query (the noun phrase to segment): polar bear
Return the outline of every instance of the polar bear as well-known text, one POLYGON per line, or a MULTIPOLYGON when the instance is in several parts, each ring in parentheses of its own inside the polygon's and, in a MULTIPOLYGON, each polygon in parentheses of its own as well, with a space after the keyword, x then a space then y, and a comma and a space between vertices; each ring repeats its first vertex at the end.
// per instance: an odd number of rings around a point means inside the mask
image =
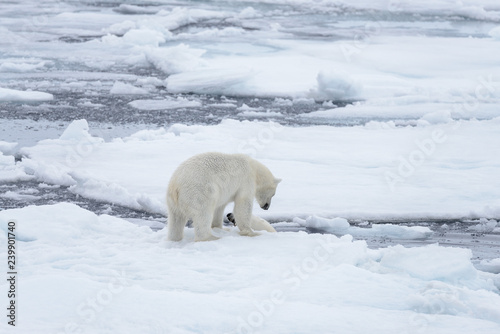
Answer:
POLYGON ((268 210, 280 179, 275 178, 268 168, 256 160, 244 154, 229 154, 210 152, 193 156, 181 164, 174 172, 169 183, 167 193, 168 221, 168 241, 178 241, 182 239, 184 227, 188 220, 192 220, 194 227, 196 241, 206 241, 219 239, 211 234, 211 228, 222 228, 224 209, 228 203, 234 202, 234 216, 241 235, 250 236, 258 235, 251 228, 252 211, 254 197, 262 209, 268 210))
MULTIPOLYGON (((256 231, 262 231, 264 230, 268 232, 276 232, 276 231, 269 222, 261 218, 254 215, 252 215, 251 220, 251 228, 256 231)), ((227 219, 236 226, 236 222, 233 213, 228 213, 227 215, 227 219)))

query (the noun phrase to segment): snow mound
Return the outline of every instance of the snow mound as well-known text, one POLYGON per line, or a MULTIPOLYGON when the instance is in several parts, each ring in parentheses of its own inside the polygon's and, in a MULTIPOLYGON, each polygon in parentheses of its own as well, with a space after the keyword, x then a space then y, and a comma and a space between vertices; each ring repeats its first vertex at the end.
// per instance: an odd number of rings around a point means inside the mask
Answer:
MULTIPOLYGON (((15 218, 18 222, 16 230, 16 235, 19 241, 38 241, 44 244, 49 244, 53 246, 60 245, 70 246, 75 243, 80 243, 93 237, 100 238, 113 234, 113 228, 118 228, 122 233, 128 230, 129 232, 135 230, 135 226, 123 220, 105 216, 98 217, 94 213, 80 208, 74 204, 66 203, 58 203, 60 204, 45 206, 32 206, 22 209, 16 209, 10 210, 13 216, 0 215, 0 219, 11 219, 15 218)), ((6 229, 3 223, 1 228, 6 229)))
POLYGON ((386 248, 381 250, 383 255, 380 261, 380 265, 400 272, 404 272, 412 277, 430 281, 436 280, 450 282, 462 281, 462 284, 468 285, 466 281, 477 279, 477 272, 470 260, 472 256, 471 250, 460 248, 448 248, 439 246, 435 244, 423 247, 407 248, 400 245, 386 248))
POLYGON ((0 150, 0 182, 9 182, 24 181, 29 180, 33 178, 33 176, 27 175, 22 167, 16 165, 14 156, 8 155, 4 155, 0 150))
POLYGON ((101 138, 92 136, 89 132, 89 125, 85 119, 72 121, 58 139, 48 139, 40 141, 37 145, 40 154, 48 158, 48 161, 37 161, 31 158, 33 151, 33 147, 25 147, 20 150, 20 154, 27 156, 23 161, 17 164, 24 169, 27 173, 35 177, 40 181, 52 184, 68 186, 73 186, 77 183, 71 175, 70 175, 75 167, 80 166, 85 163, 88 158, 97 152, 99 148, 105 141, 101 138))
POLYGON ((200 69, 200 70, 176 74, 168 77, 166 81, 168 91, 172 93, 191 93, 212 94, 235 95, 241 95, 241 87, 244 87, 246 82, 252 77, 253 73, 251 70, 240 69, 236 70, 218 69, 200 69))
POLYGON ((184 44, 180 44, 176 46, 167 48, 145 47, 143 52, 147 62, 168 75, 180 73, 197 69, 203 62, 201 58, 206 51, 201 49, 192 48, 184 44))
POLYGON ((32 179, 33 177, 26 174, 23 168, 17 165, 15 160, 14 153, 18 143, 13 143, 2 141, 0 141, 0 182, 7 182, 24 181, 32 179))
POLYGON ((442 110, 440 111, 439 111, 428 113, 422 116, 420 120, 426 121, 430 124, 438 124, 451 122, 453 120, 451 116, 451 112, 448 110, 442 110))
POLYGON ((156 30, 150 29, 131 29, 124 34, 122 38, 124 42, 134 45, 150 45, 158 47, 160 43, 164 43, 166 41, 164 35, 160 32, 156 30))
POLYGON ((0 151, 1 153, 9 155, 13 155, 18 144, 18 143, 7 142, 5 141, 0 141, 0 151))
POLYGON ((488 259, 483 260, 478 264, 475 266, 479 269, 483 271, 488 272, 495 274, 500 274, 500 258, 494 258, 496 259, 486 260, 488 259))
POLYGON ((89 127, 88 122, 84 119, 80 119, 82 120, 76 120, 69 124, 68 126, 61 135, 59 139, 62 140, 75 140, 77 141, 83 138, 87 138, 88 136, 89 127))
MULTIPOLYGON (((17 246, 23 255, 17 269, 22 273, 22 289, 17 300, 22 307, 23 320, 18 327, 24 333, 56 333, 68 328, 89 333, 113 332, 218 333, 327 333, 333 328, 342 333, 366 333, 377 327, 376 333, 395 333, 403 330, 466 334, 473 330, 482 333, 497 333, 500 329, 500 296, 489 275, 476 270, 470 260, 470 252, 463 249, 442 247, 435 245, 410 248, 399 246, 373 250, 363 241, 354 241, 349 235, 339 238, 333 235, 309 234, 302 232, 265 233, 253 238, 240 236, 236 227, 220 231, 221 239, 211 242, 195 243, 193 229, 185 228, 185 239, 181 242, 166 242, 166 229, 154 233, 149 227, 135 225, 125 220, 105 215, 98 216, 73 204, 60 203, 48 206, 30 206, 20 209, 0 211, 0 243, 6 244, 7 221, 16 221, 17 246), (425 328, 415 324, 415 319, 425 319, 425 328)), ((6 257, 6 247, 1 247, 0 256, 6 257)))
POLYGON ((373 224, 371 228, 352 227, 346 219, 337 217, 338 218, 329 219, 316 216, 310 216, 304 220, 299 218, 294 218, 294 222, 306 227, 321 230, 338 235, 344 235, 348 234, 353 236, 360 237, 380 236, 384 237, 402 239, 425 239, 431 236, 432 232, 429 228, 420 226, 409 227, 390 224, 373 224))
POLYGON ((68 126, 64 131, 59 138, 59 140, 64 141, 82 142, 83 141, 102 143, 103 140, 100 138, 94 137, 90 135, 88 122, 84 119, 76 120, 69 124, 68 126))
POLYGON ((351 78, 349 74, 345 72, 336 70, 331 70, 329 71, 320 71, 317 76, 317 87, 310 91, 310 96, 317 101, 327 101, 331 100, 336 101, 359 99, 361 92, 361 85, 351 78))
MULTIPOLYGON (((136 22, 130 20, 126 20, 112 25, 108 28, 106 30, 107 33, 115 35, 123 35, 129 31, 129 30, 137 28, 137 26, 136 22)), ((109 34, 108 37, 109 39, 109 34)))
POLYGON ((41 92, 35 91, 23 91, 11 89, 3 88, 0 87, 0 102, 35 102, 48 101, 53 100, 53 95, 48 93, 41 92))
POLYGON ((12 156, 7 156, 2 154, 4 153, 0 152, 0 166, 4 167, 2 168, 11 167, 15 165, 15 158, 12 156))
POLYGON ((494 231, 497 227, 499 225, 496 220, 492 219, 490 220, 483 218, 481 218, 478 224, 471 226, 468 227, 468 230, 483 233, 490 233, 494 231))

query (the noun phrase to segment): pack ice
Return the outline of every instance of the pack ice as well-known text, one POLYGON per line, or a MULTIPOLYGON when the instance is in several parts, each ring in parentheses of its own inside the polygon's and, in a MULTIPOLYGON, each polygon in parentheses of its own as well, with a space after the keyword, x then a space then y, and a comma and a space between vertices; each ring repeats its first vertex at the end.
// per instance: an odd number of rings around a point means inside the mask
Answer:
MULTIPOLYGON (((19 326, 15 329, 21 333, 110 333, 114 332, 181 333, 287 333, 297 332, 390 333, 402 332, 469 333, 473 331, 496 333, 500 328, 500 303, 498 275, 477 271, 470 261, 471 252, 466 249, 441 247, 437 245, 409 248, 398 246, 370 250, 364 241, 354 241, 350 235, 339 237, 329 234, 307 234, 303 232, 266 233, 254 238, 241 237, 236 227, 223 232, 221 240, 195 243, 193 229, 185 229, 185 240, 179 243, 166 241, 166 230, 152 232, 150 228, 107 215, 96 215, 73 204, 57 204, 0 211, 1 241, 5 246, 7 221, 16 219, 19 257, 19 326)), ((6 258, 6 249, 2 246, 1 256, 6 258)), ((6 331, 8 325, 2 322, 1 327, 6 331)))

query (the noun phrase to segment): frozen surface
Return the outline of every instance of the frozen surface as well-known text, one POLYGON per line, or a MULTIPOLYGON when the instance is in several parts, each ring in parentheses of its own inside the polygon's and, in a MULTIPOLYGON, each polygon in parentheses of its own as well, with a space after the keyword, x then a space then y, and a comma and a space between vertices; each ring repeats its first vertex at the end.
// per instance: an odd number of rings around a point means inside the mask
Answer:
MULTIPOLYGON (((286 109, 286 114, 320 112, 294 122, 300 124, 317 123, 352 124, 380 118, 414 119, 435 111, 450 110, 453 118, 490 118, 498 116, 499 91, 497 57, 499 47, 498 34, 500 15, 499 5, 494 0, 468 1, 357 1, 353 3, 346 1, 215 1, 194 2, 143 1, 139 6, 108 0, 99 5, 89 1, 67 2, 44 0, 41 5, 34 1, 4 4, 0 10, 2 38, 0 42, 0 100, 9 102, 8 118, 84 118, 90 121, 102 114, 127 122, 140 120, 150 114, 135 116, 136 107, 129 105, 139 95, 146 95, 148 100, 161 100, 199 94, 202 111, 214 119, 252 117, 219 110, 220 101, 210 99, 221 95, 258 98, 314 99, 318 103, 308 109, 297 105, 286 109), (28 100, 47 100, 42 106, 24 106, 11 102, 28 100), (344 109, 342 103, 359 102, 353 109, 344 109)), ((160 120, 205 123, 209 121, 202 117, 186 117, 190 112, 155 117, 153 123, 158 124, 160 120)), ((169 110, 168 104, 142 107, 146 111, 169 110)), ((267 104, 265 108, 281 113, 277 106, 267 104)))
POLYGON ((116 81, 113 85, 110 90, 110 94, 119 95, 147 95, 148 91, 142 88, 133 86, 133 85, 116 81))
POLYGON ((135 100, 129 103, 133 107, 140 110, 163 110, 185 108, 190 108, 201 107, 201 103, 199 101, 191 100, 185 98, 179 97, 175 99, 151 100, 135 100))
POLYGON ((51 100, 53 99, 53 95, 47 93, 35 91, 21 91, 12 89, 2 88, 0 86, 0 102, 37 102, 51 100))
POLYGON ((496 258, 494 259, 488 259, 482 260, 478 266, 482 271, 495 273, 498 274, 500 273, 500 258, 496 258))
MULTIPOLYGON (((19 325, 15 330, 20 333, 356 333, 500 333, 499 264, 500 176, 500 5, 497 0, 349 1, 345 0, 143 1, 89 1, 3 1, 0 7, 0 225, 0 245, 5 245, 6 220, 17 219, 19 256, 19 325), (220 232, 220 241, 194 244, 192 229, 186 228, 186 239, 178 244, 166 243, 164 194, 171 172, 186 158, 206 150, 252 154, 283 179, 269 212, 254 211, 274 223, 279 233, 243 238, 232 227, 220 232)), ((2 322, 0 332, 11 330, 2 322)))
POLYGON ((194 154, 209 151, 250 154, 268 166, 273 173, 284 180, 280 185, 272 209, 264 213, 257 206, 254 213, 269 218, 311 215, 331 216, 336 215, 346 218, 387 219, 421 219, 496 218, 500 213, 500 188, 497 181, 500 173, 500 124, 498 118, 487 121, 453 121, 431 125, 426 121, 418 126, 395 127, 392 123, 370 123, 364 126, 337 128, 321 126, 303 128, 287 127, 271 122, 243 122, 228 120, 214 126, 189 126, 177 124, 167 128, 140 131, 131 136, 106 142, 101 138, 89 136, 87 121, 82 120, 73 122, 58 140, 43 140, 33 147, 23 149, 19 152, 27 157, 18 165, 26 172, 41 181, 67 186, 73 191, 84 196, 155 213, 165 213, 165 190, 172 171, 183 161, 194 154))
POLYGON ((373 225, 369 228, 364 228, 353 226, 344 218, 339 218, 327 219, 315 216, 312 216, 305 219, 295 218, 293 222, 310 229, 314 229, 339 235, 343 235, 348 234, 357 237, 367 238, 372 237, 381 237, 401 239, 426 239, 432 235, 432 231, 428 227, 416 226, 410 227, 391 224, 379 224, 373 225))
MULTIPOLYGON (((5 232, 7 220, 17 220, 18 250, 23 255, 18 266, 22 281, 18 312, 24 316, 15 330, 20 333, 52 333, 78 329, 84 333, 142 332, 153 333, 224 333, 329 332, 332 327, 343 333, 426 331, 430 333, 469 333, 473 331, 496 334, 500 329, 500 301, 498 276, 476 270, 470 260, 471 252, 465 249, 440 247, 436 245, 411 248, 399 246, 373 250, 363 241, 353 241, 351 236, 340 237, 300 232, 266 233, 253 238, 239 236, 234 227, 220 232, 221 240, 195 244, 193 230, 186 228, 186 239, 180 243, 165 242, 165 231, 152 232, 149 227, 141 226, 107 215, 98 216, 73 204, 63 203, 49 206, 33 206, 0 212, 0 226, 5 232)), ((6 240, 5 233, 0 233, 0 239, 6 240)), ((5 248, 0 252, 5 258, 5 248)))

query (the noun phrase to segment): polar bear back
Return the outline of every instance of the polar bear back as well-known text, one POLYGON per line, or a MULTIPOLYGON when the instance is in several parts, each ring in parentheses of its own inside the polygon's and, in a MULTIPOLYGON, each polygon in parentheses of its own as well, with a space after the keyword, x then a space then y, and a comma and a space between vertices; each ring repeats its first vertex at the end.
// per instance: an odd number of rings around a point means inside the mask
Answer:
POLYGON ((235 200, 236 196, 244 196, 253 198, 255 195, 256 188, 263 179, 274 179, 271 173, 266 167, 250 157, 242 154, 227 154, 214 152, 210 152, 193 156, 181 164, 174 172, 169 183, 167 200, 179 205, 184 208, 195 206, 199 203, 213 207, 217 207, 228 203, 235 200))

